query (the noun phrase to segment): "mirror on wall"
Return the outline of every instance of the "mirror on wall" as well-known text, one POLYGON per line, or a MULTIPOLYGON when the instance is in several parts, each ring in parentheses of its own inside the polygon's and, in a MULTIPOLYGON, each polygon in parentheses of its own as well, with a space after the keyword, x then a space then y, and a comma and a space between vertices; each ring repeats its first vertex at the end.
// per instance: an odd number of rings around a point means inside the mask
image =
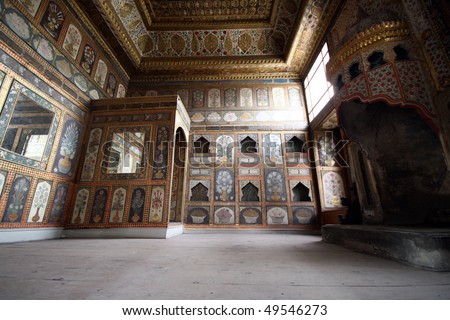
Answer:
POLYGON ((36 161, 42 161, 43 156, 48 142, 50 132, 55 114, 47 109, 41 106, 36 102, 25 95, 20 93, 17 97, 13 111, 9 119, 1 145, 2 148, 36 161))
POLYGON ((143 162, 144 152, 145 132, 129 132, 126 131, 122 132, 113 133, 109 153, 109 157, 106 168, 106 173, 111 174, 139 173, 143 168, 142 164, 143 162))
POLYGON ((129 179, 145 179, 147 172, 148 153, 152 127, 150 126, 143 126, 129 127, 122 126, 118 127, 109 127, 106 141, 103 145, 102 149, 101 175, 100 178, 106 180, 129 179))

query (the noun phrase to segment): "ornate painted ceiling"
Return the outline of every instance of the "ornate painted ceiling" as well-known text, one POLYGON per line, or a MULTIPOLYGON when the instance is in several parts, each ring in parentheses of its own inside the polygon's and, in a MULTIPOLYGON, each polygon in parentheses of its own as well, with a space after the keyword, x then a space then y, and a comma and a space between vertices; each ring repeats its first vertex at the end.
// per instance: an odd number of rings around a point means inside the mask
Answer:
POLYGON ((75 2, 84 6, 85 12, 96 25, 131 74, 133 81, 154 81, 200 79, 254 79, 277 78, 298 78, 302 76, 313 54, 323 37, 330 22, 343 1, 320 0, 212 0, 179 1, 172 0, 83 0, 75 2))

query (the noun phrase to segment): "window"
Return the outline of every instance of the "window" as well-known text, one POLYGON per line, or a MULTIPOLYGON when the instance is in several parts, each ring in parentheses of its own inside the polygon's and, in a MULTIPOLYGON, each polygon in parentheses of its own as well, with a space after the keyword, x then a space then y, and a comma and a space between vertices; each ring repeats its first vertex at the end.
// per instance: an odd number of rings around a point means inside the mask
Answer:
POLYGON ((315 118, 333 96, 334 92, 333 86, 326 80, 326 65, 329 60, 329 56, 327 44, 325 43, 321 51, 316 59, 305 80, 305 91, 307 103, 307 107, 310 121, 315 118))

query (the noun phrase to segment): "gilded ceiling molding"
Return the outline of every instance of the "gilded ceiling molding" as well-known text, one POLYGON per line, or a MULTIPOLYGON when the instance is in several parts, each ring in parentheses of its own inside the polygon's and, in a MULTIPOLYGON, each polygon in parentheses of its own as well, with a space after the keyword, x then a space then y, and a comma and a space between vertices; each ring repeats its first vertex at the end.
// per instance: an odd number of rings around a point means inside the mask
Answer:
POLYGON ((115 66, 119 68, 123 75, 125 75, 127 82, 130 78, 130 76, 127 72, 122 66, 122 65, 117 59, 114 53, 110 48, 108 44, 104 41, 103 36, 100 35, 97 28, 94 26, 86 15, 86 14, 79 6, 77 0, 66 0, 70 6, 75 12, 77 16, 82 22, 89 30, 94 36, 96 41, 100 44, 102 48, 108 55, 109 59, 114 62, 115 66))
POLYGON ((342 1, 324 0, 322 1, 310 1, 303 15, 302 21, 297 33, 296 39, 292 41, 298 45, 291 47, 286 56, 286 61, 290 66, 292 71, 296 71, 303 77, 304 75, 299 73, 306 73, 306 68, 314 57, 313 54, 317 47, 324 38, 329 25, 340 7, 343 3, 342 1))
POLYGON ((137 0, 136 2, 135 0, 136 7, 147 30, 151 28, 153 22, 152 19, 150 12, 153 13, 153 9, 149 0, 145 1, 146 0, 137 0))
POLYGON ((140 66, 141 58, 141 54, 122 23, 116 13, 112 6, 111 1, 105 0, 93 0, 97 7, 100 11, 106 18, 107 23, 110 25, 111 29, 116 35, 116 37, 121 44, 123 45, 125 50, 136 67, 140 66))
POLYGON ((358 34, 340 48, 337 51, 331 58, 327 66, 327 73, 332 74, 342 65, 344 65, 363 49, 380 43, 381 42, 405 40, 409 35, 409 28, 407 23, 402 21, 391 21, 389 22, 384 22, 371 27, 368 29, 358 34))
POLYGON ((261 67, 261 65, 269 65, 272 67, 287 67, 283 58, 265 58, 243 59, 238 58, 218 59, 219 58, 207 59, 187 59, 179 60, 181 59, 163 60, 144 60, 139 67, 142 72, 158 69, 169 69, 167 70, 184 68, 191 69, 195 67, 204 66, 210 68, 222 68, 225 66, 234 67, 238 68, 243 66, 256 67, 261 67))
POLYGON ((238 73, 229 74, 219 73, 215 75, 146 75, 142 75, 134 77, 130 80, 130 84, 137 84, 141 83, 145 84, 150 83, 156 83, 178 81, 182 82, 191 81, 237 81, 266 80, 280 79, 287 80, 299 80, 297 73, 282 72, 280 73, 270 73, 236 74, 238 73))

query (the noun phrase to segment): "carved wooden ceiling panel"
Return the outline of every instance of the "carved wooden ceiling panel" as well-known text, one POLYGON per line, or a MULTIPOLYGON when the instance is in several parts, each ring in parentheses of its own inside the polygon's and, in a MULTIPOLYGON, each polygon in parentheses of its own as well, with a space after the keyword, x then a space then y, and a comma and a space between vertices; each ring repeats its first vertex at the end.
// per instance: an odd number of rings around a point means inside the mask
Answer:
POLYGON ((207 78, 240 78, 300 77, 310 59, 310 55, 314 52, 325 33, 327 27, 342 1, 322 0, 199 0, 192 1, 157 0, 91 0, 109 27, 110 31, 121 45, 126 55, 118 58, 127 59, 135 66, 135 76, 143 81, 161 77, 166 79, 207 78))

